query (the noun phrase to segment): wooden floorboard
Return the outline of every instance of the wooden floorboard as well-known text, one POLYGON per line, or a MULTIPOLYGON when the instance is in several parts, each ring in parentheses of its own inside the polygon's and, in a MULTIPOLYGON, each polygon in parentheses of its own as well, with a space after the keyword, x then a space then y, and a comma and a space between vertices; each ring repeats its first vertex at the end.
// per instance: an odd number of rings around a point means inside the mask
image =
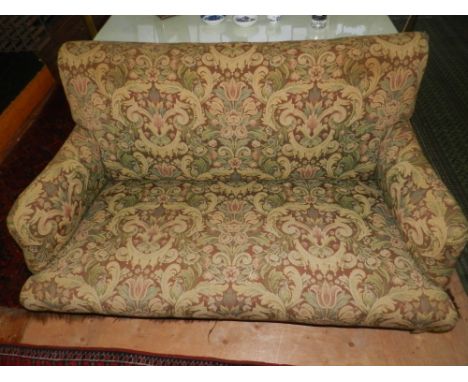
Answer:
POLYGON ((137 350, 162 354, 213 357, 229 360, 244 360, 297 365, 468 365, 468 299, 456 274, 450 287, 460 311, 461 318, 454 329, 446 333, 426 333, 414 334, 405 331, 374 329, 322 327, 292 324, 251 322, 163 320, 105 317, 90 315, 77 315, 27 312, 21 309, 0 309, 0 341, 4 342, 40 345, 108 348, 137 350))

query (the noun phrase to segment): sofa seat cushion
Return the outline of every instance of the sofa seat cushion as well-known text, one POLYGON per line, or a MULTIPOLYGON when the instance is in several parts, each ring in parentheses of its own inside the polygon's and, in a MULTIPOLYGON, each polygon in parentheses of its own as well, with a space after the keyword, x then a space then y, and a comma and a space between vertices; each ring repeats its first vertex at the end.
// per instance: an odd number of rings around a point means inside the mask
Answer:
POLYGON ((46 270, 32 276, 24 286, 21 296, 22 303, 29 309, 80 312, 146 317, 210 318, 298 322, 314 324, 355 325, 418 329, 445 330, 454 325, 458 316, 448 295, 424 276, 412 259, 392 216, 376 186, 356 180, 335 181, 319 179, 310 181, 284 182, 273 181, 240 183, 165 181, 155 182, 135 180, 109 183, 94 201, 70 241, 46 270))

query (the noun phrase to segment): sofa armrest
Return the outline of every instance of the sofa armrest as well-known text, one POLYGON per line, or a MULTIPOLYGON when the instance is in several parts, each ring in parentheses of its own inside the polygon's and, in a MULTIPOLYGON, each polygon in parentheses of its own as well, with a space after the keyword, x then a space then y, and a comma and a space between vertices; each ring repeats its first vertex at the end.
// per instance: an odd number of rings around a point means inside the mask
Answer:
POLYGON ((23 251, 27 265, 31 272, 36 273, 44 269, 49 263, 55 259, 57 254, 70 238, 86 210, 107 181, 104 168, 101 161, 99 148, 94 138, 90 132, 82 127, 76 126, 67 140, 51 162, 20 195, 15 202, 7 218, 8 229, 23 251))
POLYGON ((390 129, 381 143, 377 167, 377 177, 384 194, 385 200, 392 211, 407 244, 416 262, 429 278, 441 286, 445 287, 453 270, 456 261, 468 239, 468 223, 457 203, 425 157, 413 131, 410 122, 406 121, 398 124, 390 129))

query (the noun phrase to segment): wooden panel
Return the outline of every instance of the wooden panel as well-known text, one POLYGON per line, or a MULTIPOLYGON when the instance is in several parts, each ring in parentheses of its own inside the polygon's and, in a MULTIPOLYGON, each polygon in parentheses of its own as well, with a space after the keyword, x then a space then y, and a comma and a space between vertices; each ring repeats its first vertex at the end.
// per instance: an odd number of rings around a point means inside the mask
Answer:
POLYGON ((42 106, 55 83, 50 71, 44 66, 9 106, 3 112, 0 116, 0 164, 8 153, 14 146, 21 136, 26 130, 29 124, 27 122, 32 116, 32 114, 42 106))
POLYGON ((24 329, 28 323, 31 318, 29 313, 24 310, 0 307, 0 342, 7 343, 20 343, 23 336, 24 329))
POLYGON ((22 343, 41 345, 119 348, 167 354, 212 357, 233 360, 246 360, 297 365, 468 365, 468 300, 457 276, 451 282, 451 289, 460 311, 461 318, 454 330, 446 333, 428 333, 414 334, 404 331, 375 329, 322 327, 290 324, 223 321, 202 321, 141 319, 43 313, 26 313, 15 317, 0 311, 0 322, 3 334, 0 338, 20 338, 22 343), (27 325, 10 321, 24 320, 27 315, 27 325), (23 333, 15 334, 16 330, 23 333))

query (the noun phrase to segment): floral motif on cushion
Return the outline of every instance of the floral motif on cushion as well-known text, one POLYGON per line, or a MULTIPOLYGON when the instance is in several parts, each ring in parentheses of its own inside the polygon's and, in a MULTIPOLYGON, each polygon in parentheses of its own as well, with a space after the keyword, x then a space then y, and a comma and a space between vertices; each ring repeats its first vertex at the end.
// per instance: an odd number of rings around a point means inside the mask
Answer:
POLYGON ((427 60, 428 41, 423 33, 409 33, 322 41, 301 41, 276 43, 166 44, 67 42, 59 54, 60 72, 76 126, 60 153, 18 199, 8 218, 8 227, 24 251, 26 262, 33 273, 20 294, 23 305, 30 309, 150 317, 213 318, 389 327, 438 331, 452 329, 458 316, 448 294, 443 290, 461 248, 467 240, 468 225, 454 199, 426 161, 408 122, 413 112, 416 95, 427 60))
POLYGON ((211 182, 190 183, 162 181, 158 183, 135 181, 119 182, 106 187, 88 211, 71 240, 52 267, 30 278, 22 292, 22 301, 29 309, 160 317, 183 317, 289 321, 320 324, 356 325, 445 330, 453 325, 457 316, 449 297, 419 271, 399 235, 396 225, 379 192, 369 185, 350 180, 337 182, 267 182, 233 183, 211 182))
POLYGON ((17 242, 22 247, 28 268, 34 273, 44 270, 59 254, 64 245, 70 240, 85 211, 108 180, 107 176, 100 160, 99 149, 91 134, 86 129, 76 126, 64 145, 44 170, 18 198, 10 212, 7 221, 9 229, 17 242))
POLYGON ((75 120, 93 131, 102 149, 103 162, 114 179, 178 179, 182 180, 245 179, 313 179, 321 177, 370 179, 374 172, 379 143, 387 128, 401 119, 409 118, 413 111, 416 93, 427 58, 427 41, 422 34, 401 34, 377 37, 353 38, 331 41, 297 41, 263 44, 234 43, 230 44, 132 44, 89 42, 69 42, 62 47, 59 58, 61 76, 75 120))
POLYGON ((468 223, 459 206, 426 159, 416 139, 409 122, 403 122, 397 124, 389 130, 381 145, 377 174, 388 205, 391 206, 405 240, 418 265, 430 278, 443 287, 447 286, 450 276, 453 272, 456 261, 468 240, 468 223))

